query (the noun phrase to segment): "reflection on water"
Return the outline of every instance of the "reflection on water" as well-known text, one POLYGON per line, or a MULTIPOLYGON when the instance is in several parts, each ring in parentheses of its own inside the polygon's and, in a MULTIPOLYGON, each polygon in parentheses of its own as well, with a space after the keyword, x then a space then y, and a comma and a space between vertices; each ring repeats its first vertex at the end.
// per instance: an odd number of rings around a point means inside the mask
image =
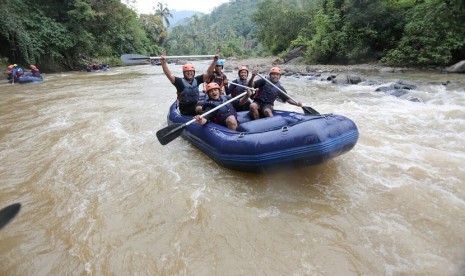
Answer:
MULTIPOLYGON (((0 208, 19 201, 23 207, 17 218, 0 233, 0 270, 4 275, 121 274, 160 275, 165 274, 213 275, 217 274, 264 275, 396 275, 402 274, 461 275, 465 272, 465 193, 463 186, 465 175, 465 83, 462 75, 448 75, 431 72, 411 72, 400 75, 372 75, 364 77, 380 85, 365 84, 344 86, 292 77, 282 78, 283 84, 292 96, 322 113, 337 113, 351 118, 359 126, 360 140, 352 151, 324 164, 275 174, 257 175, 229 171, 219 166, 201 152, 180 138, 162 147, 155 136, 155 132, 166 125, 167 110, 175 97, 175 91, 158 66, 134 66, 93 73, 75 72, 48 75, 42 84, 12 85, 0 84, 0 177, 1 181, 0 208), (416 89, 399 98, 374 91, 377 87, 401 80, 417 85, 416 89), (415 96, 420 102, 408 101, 415 96), (450 80, 450 85, 437 84, 450 80)), ((195 62, 199 72, 206 69, 209 61, 195 62)), ((180 66, 170 65, 177 76, 181 75, 180 66)), ((294 109, 293 106, 278 104, 282 108, 294 109)), ((235 78, 236 72, 225 72, 235 78)))

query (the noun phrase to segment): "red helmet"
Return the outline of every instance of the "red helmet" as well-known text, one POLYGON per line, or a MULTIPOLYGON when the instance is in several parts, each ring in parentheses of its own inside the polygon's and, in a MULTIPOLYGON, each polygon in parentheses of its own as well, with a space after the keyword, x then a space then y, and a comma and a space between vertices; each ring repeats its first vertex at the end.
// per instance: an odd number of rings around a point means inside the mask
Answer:
POLYGON ((188 71, 195 71, 195 68, 193 64, 185 64, 184 66, 183 64, 182 70, 183 72, 188 71))
POLYGON ((13 69, 14 67, 14 65, 10 65, 9 64, 8 69, 13 69))
POLYGON ((277 73, 281 75, 282 73, 281 69, 278 67, 273 67, 272 69, 271 67, 269 74, 273 73, 277 73))
POLYGON ((249 71, 247 67, 246 66, 242 66, 240 67, 239 68, 238 73, 240 76, 240 72, 243 70, 245 70, 247 73, 248 76, 249 71))
POLYGON ((218 89, 220 89, 220 87, 216 82, 212 82, 210 83, 206 86, 206 90, 207 94, 210 90, 217 88, 218 89))

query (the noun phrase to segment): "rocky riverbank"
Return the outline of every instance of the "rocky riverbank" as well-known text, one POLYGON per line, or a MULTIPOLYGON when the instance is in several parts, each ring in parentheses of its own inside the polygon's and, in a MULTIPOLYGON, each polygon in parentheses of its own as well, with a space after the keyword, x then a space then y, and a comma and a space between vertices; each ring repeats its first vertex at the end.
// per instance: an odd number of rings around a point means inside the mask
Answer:
MULTIPOLYGON (((267 75, 271 67, 276 66, 280 67, 283 71, 283 75, 288 76, 305 76, 310 79, 324 81, 329 81, 333 83, 345 85, 350 84, 357 84, 362 82, 376 84, 377 86, 376 91, 391 95, 397 97, 402 97, 405 95, 409 95, 409 91, 417 89, 417 85, 423 85, 420 81, 418 83, 399 79, 396 83, 382 86, 382 82, 377 81, 375 82, 365 79, 364 75, 381 75, 393 73, 407 73, 411 72, 423 74, 430 72, 447 73, 451 73, 445 68, 441 68, 437 67, 427 68, 390 67, 375 63, 371 64, 339 65, 310 65, 298 64, 291 61, 286 63, 276 57, 268 57, 266 58, 230 59, 225 60, 225 72, 229 75, 233 72, 234 78, 231 74, 231 79, 237 78, 235 74, 240 66, 247 66, 250 70, 257 69, 259 73, 267 75)), ((447 81, 439 81, 432 80, 431 84, 438 84, 448 86, 461 85, 447 81)), ((411 101, 421 101, 416 97, 411 96, 406 98, 411 101)), ((461 74, 451 74, 456 76, 461 74)))
POLYGON ((316 65, 318 64, 309 65, 299 64, 291 62, 285 63, 280 59, 276 57, 268 57, 264 58, 234 59, 226 59, 225 71, 236 71, 238 67, 245 65, 251 69, 257 69, 259 72, 264 73, 268 71, 271 67, 276 66, 280 67, 283 71, 283 75, 303 75, 326 74, 353 73, 377 72, 400 72, 414 69, 409 68, 395 67, 388 67, 377 64, 366 64, 344 65, 316 65))

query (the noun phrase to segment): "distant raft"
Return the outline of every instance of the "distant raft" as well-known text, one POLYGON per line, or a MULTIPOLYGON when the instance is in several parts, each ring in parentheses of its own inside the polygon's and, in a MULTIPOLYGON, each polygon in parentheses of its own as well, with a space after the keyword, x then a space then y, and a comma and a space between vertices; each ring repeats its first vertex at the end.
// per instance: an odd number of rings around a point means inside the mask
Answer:
MULTIPOLYGON (((244 172, 263 173, 279 170, 313 165, 321 163, 348 152, 356 145, 359 135, 357 127, 353 121, 343 116, 331 114, 311 115, 279 110, 274 110, 274 116, 255 120, 249 118, 248 111, 238 112, 239 127, 235 132, 223 126, 210 122, 202 126, 197 123, 188 124, 181 135, 186 140, 190 142, 223 167, 230 169, 244 172)), ((171 105, 167 118, 168 124, 189 122, 194 117, 181 115, 176 102, 171 105)))
POLYGON ((99 66, 87 66, 85 70, 88 72, 99 72, 106 71, 110 69, 110 66, 106 64, 105 65, 99 66))

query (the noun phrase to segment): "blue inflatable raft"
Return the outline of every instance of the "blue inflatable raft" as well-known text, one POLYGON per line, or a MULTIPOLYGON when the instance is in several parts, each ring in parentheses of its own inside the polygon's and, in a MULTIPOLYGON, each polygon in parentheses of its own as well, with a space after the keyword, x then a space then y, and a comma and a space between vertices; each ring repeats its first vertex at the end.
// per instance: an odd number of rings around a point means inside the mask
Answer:
MULTIPOLYGON (((43 78, 41 77, 36 77, 29 75, 25 75, 19 78, 17 78, 13 81, 16 83, 24 84, 25 83, 38 83, 43 81, 43 78)), ((12 83, 12 80, 9 80, 10 83, 12 83)))
MULTIPOLYGON (((210 122, 202 126, 197 123, 188 124, 182 132, 181 136, 198 148, 219 164, 229 169, 246 172, 260 173, 319 164, 347 152, 353 148, 358 140, 359 134, 357 127, 353 121, 343 116, 331 114, 311 115, 287 111, 275 110, 274 116, 257 120, 251 120, 248 115, 248 111, 238 112, 239 127, 235 132, 223 126, 210 122)), ((167 118, 169 125, 179 123, 185 124, 194 117, 181 115, 176 102, 171 105, 167 118)))

